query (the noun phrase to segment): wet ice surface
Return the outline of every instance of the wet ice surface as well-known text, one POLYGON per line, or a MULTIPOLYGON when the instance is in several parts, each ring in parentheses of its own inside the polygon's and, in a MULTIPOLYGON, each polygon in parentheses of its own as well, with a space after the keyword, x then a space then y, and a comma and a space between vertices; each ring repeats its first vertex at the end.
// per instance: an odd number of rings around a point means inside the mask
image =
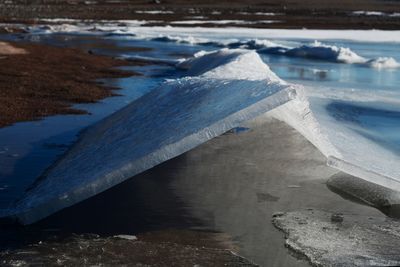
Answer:
POLYGON ((400 225, 399 221, 386 218, 376 217, 361 216, 349 214, 337 214, 316 210, 308 210, 274 214, 273 222, 276 227, 286 233, 286 245, 291 249, 302 255, 306 256, 309 261, 316 266, 396 266, 400 265, 399 243, 400 243, 400 225))

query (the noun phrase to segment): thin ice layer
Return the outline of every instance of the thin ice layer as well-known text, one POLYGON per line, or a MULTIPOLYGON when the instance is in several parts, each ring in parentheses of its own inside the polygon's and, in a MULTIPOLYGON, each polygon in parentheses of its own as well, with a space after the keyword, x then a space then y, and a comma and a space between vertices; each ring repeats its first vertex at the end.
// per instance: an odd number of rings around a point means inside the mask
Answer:
POLYGON ((30 224, 55 212, 99 193, 129 178, 154 166, 189 150, 210 139, 238 126, 242 122, 264 113, 288 101, 293 97, 294 89, 276 77, 255 53, 241 50, 225 50, 203 55, 211 61, 220 63, 210 70, 204 65, 204 72, 199 69, 198 60, 205 60, 201 57, 191 63, 196 66, 196 77, 187 77, 166 82, 158 88, 88 129, 82 134, 80 139, 27 193, 12 212, 21 223, 30 224), (253 71, 243 72, 245 68, 253 71))

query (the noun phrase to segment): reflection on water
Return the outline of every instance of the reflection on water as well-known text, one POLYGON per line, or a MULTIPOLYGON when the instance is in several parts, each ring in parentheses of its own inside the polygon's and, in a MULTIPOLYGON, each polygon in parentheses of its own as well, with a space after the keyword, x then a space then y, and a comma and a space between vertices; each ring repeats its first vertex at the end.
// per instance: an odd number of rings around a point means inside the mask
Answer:
POLYGON ((289 66, 287 71, 292 74, 294 79, 308 80, 312 80, 325 81, 329 80, 329 76, 328 75, 329 71, 325 70, 313 69, 304 68, 300 67, 289 66))

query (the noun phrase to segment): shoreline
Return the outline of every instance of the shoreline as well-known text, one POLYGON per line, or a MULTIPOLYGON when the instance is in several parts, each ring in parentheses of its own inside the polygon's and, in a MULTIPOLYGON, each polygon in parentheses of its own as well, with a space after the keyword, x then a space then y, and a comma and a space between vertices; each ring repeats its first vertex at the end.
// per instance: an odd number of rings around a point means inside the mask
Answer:
MULTIPOLYGON (((119 70, 115 67, 143 65, 143 62, 130 62, 92 53, 89 47, 74 48, 58 47, 47 45, 22 42, 3 42, 16 50, 21 50, 25 53, 7 53, 6 47, 0 47, 0 85, 2 89, 0 93, 0 99, 2 103, 0 107, 0 128, 11 125, 17 122, 38 120, 47 116, 62 114, 87 114, 86 110, 73 107, 73 104, 86 103, 94 103, 107 97, 116 96, 118 88, 107 86, 96 80, 106 78, 120 78, 140 75, 138 72, 119 70), (58 67, 61 61, 63 65, 62 69, 58 67)), ((142 48, 137 48, 140 52, 142 48)))

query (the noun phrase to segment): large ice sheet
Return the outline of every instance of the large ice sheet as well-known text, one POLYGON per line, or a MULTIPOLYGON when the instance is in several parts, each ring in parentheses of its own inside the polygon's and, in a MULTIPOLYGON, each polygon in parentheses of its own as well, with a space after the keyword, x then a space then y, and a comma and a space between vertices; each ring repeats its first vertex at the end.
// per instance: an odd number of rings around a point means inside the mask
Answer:
POLYGON ((125 180, 158 164, 185 152, 212 138, 222 134, 243 122, 266 112, 290 100, 295 94, 294 88, 279 79, 262 61, 256 53, 243 50, 225 50, 199 55, 185 65, 189 73, 196 76, 167 81, 161 86, 83 132, 78 142, 53 166, 36 182, 26 194, 7 215, 24 224, 32 223, 62 209, 99 193, 125 180), (213 69, 209 68, 208 62, 214 62, 213 69))

